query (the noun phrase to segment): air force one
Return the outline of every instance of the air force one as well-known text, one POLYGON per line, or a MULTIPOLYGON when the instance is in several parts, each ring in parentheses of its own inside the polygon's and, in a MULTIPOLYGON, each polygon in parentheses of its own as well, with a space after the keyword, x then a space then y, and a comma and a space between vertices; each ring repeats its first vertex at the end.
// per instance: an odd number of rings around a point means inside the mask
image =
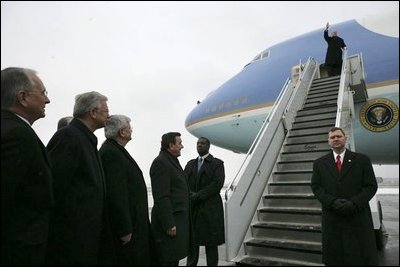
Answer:
MULTIPOLYGON (((323 37, 323 30, 319 29, 271 46, 259 54, 236 75, 212 92, 194 108, 186 118, 185 125, 188 131, 196 137, 207 136, 214 145, 241 153, 246 153, 249 149, 279 94, 286 79, 291 76, 292 67, 300 62, 306 63, 308 57, 312 57, 319 63, 324 63, 327 45, 323 37)), ((362 54, 365 76, 365 83, 368 96, 366 100, 355 104, 354 138, 356 150, 369 155, 374 164, 399 164, 399 145, 398 140, 399 134, 398 119, 399 87, 399 12, 391 14, 367 18, 360 20, 352 20, 330 26, 330 29, 337 29, 340 37, 344 39, 348 49, 347 55, 362 54)))
MULTIPOLYGON (((333 125, 345 129, 349 141, 347 145, 350 149, 368 155, 374 164, 399 164, 399 128, 398 123, 399 109, 399 11, 394 13, 357 20, 352 20, 334 25, 329 29, 336 29, 347 45, 343 58, 343 65, 339 76, 329 77, 324 61, 327 48, 322 29, 310 32, 269 47, 260 53, 236 75, 208 95, 189 114, 185 123, 187 130, 196 137, 206 136, 214 145, 247 155, 238 173, 225 192, 225 217, 226 259, 246 265, 321 265, 322 260, 321 225, 321 206, 313 194, 310 185, 313 161, 331 151, 326 138, 329 130, 333 125)), ((370 201, 370 205, 378 249, 383 249, 386 241, 380 204, 375 195, 370 201)))

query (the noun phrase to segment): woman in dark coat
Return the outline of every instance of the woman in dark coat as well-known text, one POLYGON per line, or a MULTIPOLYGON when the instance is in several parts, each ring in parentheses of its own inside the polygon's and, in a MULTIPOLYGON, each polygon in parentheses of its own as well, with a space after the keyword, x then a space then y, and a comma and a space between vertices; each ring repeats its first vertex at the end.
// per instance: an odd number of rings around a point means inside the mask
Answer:
POLYGON ((135 160, 130 155, 124 147, 131 139, 132 132, 128 117, 121 115, 113 115, 107 120, 105 128, 105 134, 107 139, 103 144, 99 151, 105 173, 107 189, 107 199, 109 210, 112 235, 117 256, 114 263, 119 266, 150 266, 150 225, 148 211, 147 189, 142 172, 135 160))
POLYGON ((199 154, 198 158, 190 160, 185 167, 185 173, 187 174, 190 191, 191 213, 191 217, 193 236, 194 248, 188 258, 188 266, 197 266, 199 254, 199 246, 205 246, 206 250, 207 266, 216 266, 218 263, 218 245, 225 243, 224 232, 224 216, 222 198, 221 200, 220 191, 224 184, 225 176, 223 161, 209 154, 210 143, 207 138, 199 137, 197 144, 197 150, 199 154))

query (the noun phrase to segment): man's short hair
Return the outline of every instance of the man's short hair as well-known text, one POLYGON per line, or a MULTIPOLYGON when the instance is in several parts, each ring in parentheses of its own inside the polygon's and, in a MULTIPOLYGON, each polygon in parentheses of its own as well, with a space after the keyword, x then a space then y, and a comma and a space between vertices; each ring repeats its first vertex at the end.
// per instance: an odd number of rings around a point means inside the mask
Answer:
POLYGON ((73 117, 71 116, 65 116, 67 117, 63 117, 59 119, 57 126, 57 130, 61 129, 61 128, 66 126, 72 121, 73 117))
POLYGON ((124 115, 111 115, 107 120, 105 123, 104 131, 105 133, 105 137, 108 138, 115 139, 118 135, 119 130, 130 126, 130 121, 132 120, 128 117, 124 115))
POLYGON ((171 144, 175 144, 176 142, 176 136, 180 136, 182 135, 178 132, 168 132, 162 136, 161 145, 161 150, 165 151, 169 149, 169 145, 171 144))
POLYGON ((330 133, 338 130, 342 132, 345 137, 346 135, 343 129, 339 127, 332 127, 329 131, 328 135, 330 133))
POLYGON ((28 91, 28 92, 33 90, 35 84, 32 79, 33 75, 36 75, 36 71, 30 69, 14 67, 11 67, 1 70, 1 108, 7 110, 11 108, 15 104, 17 92, 21 90, 28 91))
POLYGON ((207 142, 205 143, 209 146, 210 146, 210 142, 208 138, 204 137, 199 137, 199 141, 201 139, 207 142))
POLYGON ((107 101, 108 99, 107 97, 95 91, 91 91, 93 92, 89 92, 77 95, 75 98, 75 103, 73 113, 73 117, 76 118, 81 118, 88 112, 93 109, 97 108, 101 108, 101 101, 107 101))

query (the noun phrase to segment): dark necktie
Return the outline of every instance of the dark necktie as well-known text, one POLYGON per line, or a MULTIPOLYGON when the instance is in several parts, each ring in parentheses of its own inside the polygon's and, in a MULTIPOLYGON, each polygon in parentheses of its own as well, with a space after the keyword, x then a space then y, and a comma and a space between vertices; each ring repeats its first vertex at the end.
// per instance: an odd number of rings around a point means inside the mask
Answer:
POLYGON ((339 172, 341 171, 342 165, 341 159, 340 155, 337 155, 336 160, 337 158, 336 165, 336 166, 339 172))
POLYGON ((200 157, 198 159, 198 171, 199 171, 203 163, 203 159, 204 158, 200 157))

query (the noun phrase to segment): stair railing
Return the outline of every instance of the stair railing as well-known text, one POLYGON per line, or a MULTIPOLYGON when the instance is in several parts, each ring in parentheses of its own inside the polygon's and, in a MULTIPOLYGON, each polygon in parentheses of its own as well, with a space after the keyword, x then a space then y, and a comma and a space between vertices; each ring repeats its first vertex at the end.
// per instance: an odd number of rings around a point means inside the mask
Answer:
POLYGON ((362 66, 362 60, 360 55, 355 55, 347 58, 347 49, 344 52, 344 57, 340 81, 337 103, 337 112, 335 126, 340 127, 344 130, 348 138, 346 146, 351 150, 355 151, 355 147, 353 127, 353 123, 355 114, 354 105, 354 98, 353 100, 354 91, 352 91, 350 85, 352 81, 352 75, 351 70, 352 68, 359 69, 364 79, 364 74, 362 66))
POLYGON ((289 118, 293 116, 288 113, 291 105, 297 106, 302 104, 305 100, 306 93, 298 93, 303 90, 308 90, 316 70, 316 63, 314 59, 310 58, 307 62, 299 82, 294 86, 287 80, 271 111, 256 137, 238 173, 230 184, 225 192, 225 219, 226 259, 229 261, 234 259, 243 245, 243 241, 257 207, 269 178, 272 172, 286 135, 288 123, 291 124, 289 118), (309 84, 308 87, 303 84, 309 84), (303 98, 299 97, 303 94, 303 98))

